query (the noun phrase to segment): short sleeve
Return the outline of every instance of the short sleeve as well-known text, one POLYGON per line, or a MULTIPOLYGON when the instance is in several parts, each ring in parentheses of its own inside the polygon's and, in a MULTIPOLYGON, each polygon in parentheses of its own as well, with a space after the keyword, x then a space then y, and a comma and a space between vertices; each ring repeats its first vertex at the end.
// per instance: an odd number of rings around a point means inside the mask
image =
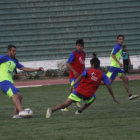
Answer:
POLYGON ((68 63, 72 63, 73 62, 75 58, 75 54, 72 52, 69 57, 67 61, 68 63))
POLYGON ((111 83, 109 79, 105 73, 103 73, 102 80, 105 84, 107 84, 111 85, 111 83))
POLYGON ((7 55, 3 55, 1 56, 0 57, 0 64, 4 62, 8 61, 8 59, 7 55))
POLYGON ((114 47, 112 54, 114 54, 115 55, 121 48, 117 43, 114 47))
POLYGON ((81 75, 84 76, 88 75, 87 74, 87 72, 88 68, 86 68, 81 75))
POLYGON ((17 61, 16 62, 16 67, 20 69, 20 68, 25 67, 17 61))

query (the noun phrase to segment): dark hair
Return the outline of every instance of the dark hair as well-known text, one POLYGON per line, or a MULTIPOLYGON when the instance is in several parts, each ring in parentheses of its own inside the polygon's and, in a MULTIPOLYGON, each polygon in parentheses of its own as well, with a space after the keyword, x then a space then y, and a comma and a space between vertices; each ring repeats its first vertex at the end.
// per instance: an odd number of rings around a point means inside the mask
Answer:
POLYGON ((123 49, 126 48, 126 45, 123 45, 123 49))
POLYGON ((97 56, 95 52, 92 53, 93 58, 96 58, 97 56))
POLYGON ((93 65, 93 63, 95 67, 98 68, 100 67, 100 60, 97 58, 93 58, 90 60, 90 64, 93 65))
POLYGON ((124 40, 124 35, 118 35, 117 38, 118 41, 119 37, 123 37, 124 40))
POLYGON ((80 40, 76 40, 76 45, 81 44, 79 45, 84 46, 84 40, 82 39, 78 39, 80 40))
POLYGON ((12 48, 16 48, 16 46, 11 44, 9 45, 8 46, 8 50, 11 50, 12 48))

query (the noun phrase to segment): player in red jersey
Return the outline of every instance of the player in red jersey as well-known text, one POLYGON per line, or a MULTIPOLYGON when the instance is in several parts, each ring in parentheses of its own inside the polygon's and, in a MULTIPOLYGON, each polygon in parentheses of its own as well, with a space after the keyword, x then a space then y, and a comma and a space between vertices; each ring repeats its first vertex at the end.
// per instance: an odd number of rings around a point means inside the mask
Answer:
MULTIPOLYGON (((67 66, 69 70, 69 78, 71 86, 73 85, 77 77, 81 75, 85 68, 85 52, 83 51, 84 43, 83 39, 80 39, 76 41, 76 50, 73 51, 70 55, 67 61, 67 66)), ((65 109, 61 109, 61 111, 68 111, 68 108, 63 108, 65 109)), ((79 107, 80 107, 80 106, 79 102, 76 102, 76 106, 79 107)), ((74 85, 74 89, 78 86, 79 82, 78 83, 74 85)))
POLYGON ((100 65, 100 60, 99 62, 98 58, 94 58, 90 60, 91 66, 91 68, 89 68, 85 69, 83 73, 79 76, 71 87, 71 92, 73 88, 80 80, 80 82, 77 88, 70 94, 68 98, 64 103, 60 104, 53 108, 48 108, 46 114, 46 118, 50 118, 53 112, 54 112, 62 108, 67 107, 73 102, 79 101, 78 102, 82 99, 86 102, 85 103, 79 110, 75 112, 75 114, 79 114, 83 112, 83 110, 87 108, 88 106, 92 104, 96 97, 95 98, 95 93, 99 87, 102 79, 103 83, 104 82, 108 90, 114 101, 114 102, 119 103, 116 99, 113 92, 111 87, 110 86, 111 82, 110 81, 106 75, 105 73, 104 73, 99 69, 100 65))

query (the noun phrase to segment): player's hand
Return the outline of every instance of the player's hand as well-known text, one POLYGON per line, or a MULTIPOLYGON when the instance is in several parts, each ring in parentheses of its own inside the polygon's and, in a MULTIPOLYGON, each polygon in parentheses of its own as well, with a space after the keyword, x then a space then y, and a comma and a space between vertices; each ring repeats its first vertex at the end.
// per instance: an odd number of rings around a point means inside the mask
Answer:
POLYGON ((39 67, 37 71, 44 71, 43 67, 39 67))
POLYGON ((123 64, 121 63, 118 64, 120 65, 118 66, 123 67, 123 64))

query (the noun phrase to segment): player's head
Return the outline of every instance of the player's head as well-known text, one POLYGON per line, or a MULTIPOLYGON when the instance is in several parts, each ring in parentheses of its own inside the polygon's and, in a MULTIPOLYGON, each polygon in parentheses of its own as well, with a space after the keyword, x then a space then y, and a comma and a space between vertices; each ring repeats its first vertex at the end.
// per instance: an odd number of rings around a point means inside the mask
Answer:
POLYGON ((94 68, 99 68, 100 66, 100 60, 97 58, 92 58, 90 61, 91 66, 94 68))
POLYGON ((9 45, 8 46, 8 54, 11 58, 15 58, 16 54, 16 46, 11 44, 9 45))
POLYGON ((76 47, 77 51, 82 51, 82 50, 84 47, 84 40, 82 39, 78 39, 80 40, 76 40, 76 47))
POLYGON ((124 35, 119 35, 118 34, 117 39, 118 44, 122 45, 124 40, 124 35))

